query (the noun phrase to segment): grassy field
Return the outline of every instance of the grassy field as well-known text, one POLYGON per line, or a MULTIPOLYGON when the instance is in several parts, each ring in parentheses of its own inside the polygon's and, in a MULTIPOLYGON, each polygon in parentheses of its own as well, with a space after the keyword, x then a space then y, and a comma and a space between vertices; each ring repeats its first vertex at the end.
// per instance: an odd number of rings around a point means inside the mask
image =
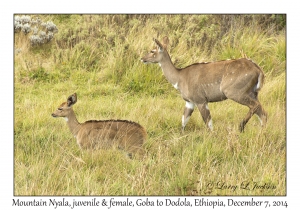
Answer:
POLYGON ((58 31, 50 42, 35 46, 31 45, 29 39, 31 32, 26 35, 21 32, 15 33, 14 88, 14 195, 286 195, 286 51, 285 16, 281 15, 33 15, 31 19, 39 17, 42 21, 52 21, 57 27, 58 31), (185 104, 180 95, 164 77, 159 66, 151 64, 145 65, 139 59, 154 46, 153 38, 162 39, 166 34, 171 41, 169 51, 175 66, 182 67, 196 62, 238 58, 244 53, 262 68, 266 76, 265 83, 259 95, 260 100, 268 115, 267 126, 262 130, 256 117, 251 118, 243 133, 238 132, 239 123, 249 109, 230 100, 209 104, 214 124, 214 131, 210 132, 206 129, 198 110, 194 112, 186 128, 185 133, 181 134, 181 118, 185 104), (146 153, 144 159, 129 159, 119 150, 108 150, 90 151, 80 150, 63 119, 55 119, 50 115, 73 92, 77 92, 78 102, 73 108, 80 122, 92 119, 125 119, 137 122, 147 129, 148 139, 144 146, 146 153))

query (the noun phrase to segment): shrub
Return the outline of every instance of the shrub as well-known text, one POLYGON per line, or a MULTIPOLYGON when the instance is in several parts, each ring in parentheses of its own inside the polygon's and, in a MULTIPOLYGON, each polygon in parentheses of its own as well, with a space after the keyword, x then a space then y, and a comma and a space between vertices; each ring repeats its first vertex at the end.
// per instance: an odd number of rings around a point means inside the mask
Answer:
POLYGON ((32 35, 29 36, 30 44, 33 46, 41 45, 49 42, 54 38, 54 34, 58 32, 58 30, 56 26, 52 21, 42 22, 39 18, 35 19, 33 19, 29 16, 25 15, 21 16, 15 16, 14 25, 14 31, 15 33, 19 33, 21 32, 25 34, 26 35, 32 32, 32 35))

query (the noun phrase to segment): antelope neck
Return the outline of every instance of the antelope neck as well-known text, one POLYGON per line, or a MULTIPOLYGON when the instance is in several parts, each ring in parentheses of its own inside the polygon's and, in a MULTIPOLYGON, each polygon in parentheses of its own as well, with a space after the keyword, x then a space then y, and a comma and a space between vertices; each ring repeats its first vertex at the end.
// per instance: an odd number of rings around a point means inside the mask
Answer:
POLYGON ((166 78, 173 86, 177 86, 178 85, 179 77, 179 72, 177 68, 174 65, 171 60, 169 55, 165 56, 164 56, 162 60, 159 63, 166 78))
POLYGON ((71 109, 70 113, 67 117, 66 115, 67 120, 68 118, 67 123, 69 128, 72 134, 72 135, 76 137, 80 128, 80 124, 77 119, 73 110, 74 109, 71 109))

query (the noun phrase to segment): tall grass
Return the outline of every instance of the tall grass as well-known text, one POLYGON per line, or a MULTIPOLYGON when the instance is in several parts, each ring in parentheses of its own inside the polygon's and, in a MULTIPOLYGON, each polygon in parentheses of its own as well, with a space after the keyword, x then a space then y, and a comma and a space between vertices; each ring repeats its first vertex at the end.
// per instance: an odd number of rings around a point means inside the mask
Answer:
POLYGON ((15 34, 15 49, 22 49, 15 55, 14 170, 14 195, 286 195, 286 120, 285 116, 286 90, 285 77, 286 71, 285 36, 284 23, 274 15, 144 15, 37 15, 42 19, 54 21, 59 31, 52 42, 40 47, 31 46, 25 34, 15 34), (214 124, 214 131, 208 133, 197 109, 193 114, 183 135, 180 130, 184 102, 177 91, 168 83, 157 65, 143 65, 139 59, 154 46, 152 37, 160 39, 167 34, 171 42, 169 50, 172 60, 178 67, 201 61, 209 61, 241 57, 243 53, 260 65, 267 76, 259 97, 269 116, 267 126, 262 130, 258 121, 254 116, 248 123, 244 133, 238 133, 238 124, 249 110, 245 107, 228 100, 223 102, 209 104, 214 124), (126 119, 138 122, 147 129, 148 139, 144 146, 147 152, 144 159, 128 159, 122 152, 114 150, 87 151, 79 149, 64 120, 51 118, 51 114, 73 91, 78 94, 78 102, 73 108, 80 122, 92 119, 126 119), (268 189, 241 189, 241 183, 246 183, 273 186, 268 189), (239 186, 235 191, 225 186, 239 186))

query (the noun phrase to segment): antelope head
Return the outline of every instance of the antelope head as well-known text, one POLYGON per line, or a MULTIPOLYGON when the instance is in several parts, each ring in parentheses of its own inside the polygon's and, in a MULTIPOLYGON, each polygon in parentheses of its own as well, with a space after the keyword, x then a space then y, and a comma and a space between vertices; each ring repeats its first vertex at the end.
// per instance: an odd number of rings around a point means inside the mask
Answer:
POLYGON ((72 105, 74 105, 77 101, 77 96, 75 92, 73 95, 72 93, 72 95, 68 97, 67 101, 63 103, 59 106, 57 110, 55 110, 52 114, 53 117, 65 117, 67 120, 66 116, 67 118, 72 111, 72 105))
POLYGON ((151 52, 147 54, 140 60, 144 63, 160 63, 162 59, 163 59, 166 54, 167 46, 169 42, 169 41, 168 37, 164 37, 163 42, 164 43, 160 43, 157 39, 153 39, 156 44, 156 48, 150 51, 151 52))

